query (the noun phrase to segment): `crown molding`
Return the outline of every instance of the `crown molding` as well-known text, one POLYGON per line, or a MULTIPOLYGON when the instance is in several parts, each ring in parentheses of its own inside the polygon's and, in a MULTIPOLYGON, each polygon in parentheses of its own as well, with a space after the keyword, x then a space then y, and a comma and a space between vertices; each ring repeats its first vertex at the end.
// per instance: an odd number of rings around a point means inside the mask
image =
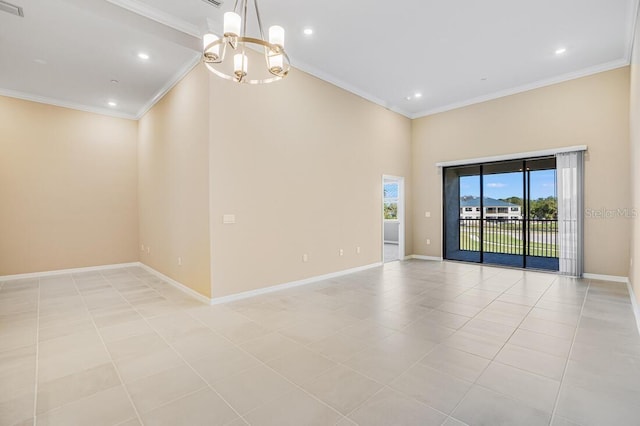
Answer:
POLYGON ((389 105, 389 103, 367 92, 361 90, 356 87, 318 69, 304 62, 295 60, 292 59, 291 65, 297 69, 302 71, 315 77, 362 98, 389 110, 404 116, 408 118, 412 118, 410 112, 394 106, 389 105))
POLYGON ((602 64, 550 78, 536 81, 528 84, 491 93, 470 99, 457 102, 446 105, 425 110, 421 112, 410 115, 409 118, 414 119, 420 118, 476 104, 544 87, 572 80, 623 67, 629 65, 630 61, 625 58, 602 64))
POLYGON ((164 25, 181 32, 198 38, 202 36, 201 31, 199 27, 160 10, 137 0, 106 0, 107 2, 164 25))
POLYGON ((632 58, 634 45, 635 35, 638 30, 638 21, 640 18, 639 12, 640 10, 640 1, 636 0, 630 4, 630 10, 628 16, 628 23, 627 32, 628 30, 627 39, 627 46, 626 44, 625 58, 630 65, 632 58))
POLYGON ((141 118, 159 101, 191 71, 199 64, 201 59, 200 54, 195 54, 192 60, 191 60, 178 70, 156 94, 154 97, 141 108, 134 118, 138 120, 141 118))
MULTIPOLYGON (((414 114, 396 107, 392 107, 382 100, 329 75, 301 62, 297 62, 291 65, 302 71, 373 103, 410 119, 416 119, 512 95, 611 70, 630 65, 628 61, 622 59, 549 79, 542 80, 529 84, 492 93, 471 99, 427 110, 414 114)), ((157 92, 155 96, 140 109, 137 114, 129 114, 110 109, 93 107, 77 103, 0 88, 0 96, 5 96, 87 112, 127 119, 138 120, 145 114, 194 68, 201 61, 198 53, 192 60, 188 62, 157 92)))
POLYGON ((93 107, 78 103, 65 101, 53 98, 35 95, 23 92, 5 89, 0 88, 0 96, 8 97, 65 108, 119 118, 134 120, 139 120, 160 100, 192 70, 200 63, 200 55, 198 54, 176 73, 167 82, 154 96, 151 100, 144 105, 136 114, 130 114, 112 109, 106 108, 93 107))
POLYGON ((27 93, 0 88, 0 96, 4 96, 39 103, 77 110, 80 111, 97 114, 126 119, 137 120, 137 115, 129 114, 115 110, 106 108, 93 107, 73 102, 69 102, 47 97, 35 95, 27 93))

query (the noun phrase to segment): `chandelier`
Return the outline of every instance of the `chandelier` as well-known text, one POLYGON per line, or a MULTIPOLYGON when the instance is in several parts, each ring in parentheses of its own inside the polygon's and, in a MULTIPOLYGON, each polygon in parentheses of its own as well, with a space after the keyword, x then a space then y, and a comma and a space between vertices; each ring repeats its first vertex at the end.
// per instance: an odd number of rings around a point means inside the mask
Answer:
POLYGON ((247 36, 247 14, 250 0, 236 0, 233 11, 224 13, 224 33, 222 38, 210 33, 203 35, 203 60, 208 69, 216 75, 222 78, 240 83, 255 84, 270 83, 286 77, 290 70, 290 62, 287 54, 284 49, 284 29, 280 26, 275 25, 270 27, 268 33, 269 37, 267 42, 264 36, 257 0, 253 0, 260 38, 256 38, 247 36), (255 62, 264 54, 264 62, 261 67, 260 61, 255 62), (250 55, 252 61, 249 65, 250 55))

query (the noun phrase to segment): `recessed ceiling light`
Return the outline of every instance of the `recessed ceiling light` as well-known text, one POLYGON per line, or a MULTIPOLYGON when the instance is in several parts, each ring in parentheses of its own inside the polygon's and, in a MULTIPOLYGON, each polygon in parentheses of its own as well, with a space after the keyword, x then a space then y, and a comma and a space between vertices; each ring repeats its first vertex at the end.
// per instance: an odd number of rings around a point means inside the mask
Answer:
POLYGON ((406 96, 405 100, 406 99, 408 101, 412 99, 412 96, 406 96))
POLYGON ((420 92, 414 94, 414 98, 418 99, 422 97, 423 96, 422 93, 418 93, 420 92))
POLYGON ((305 35, 309 36, 313 34, 314 32, 312 28, 305 28, 303 31, 304 35, 305 35))
POLYGON ((487 81, 489 79, 487 77, 483 77, 479 80, 483 81, 487 81))
POLYGON ((116 79, 113 79, 109 81, 113 84, 117 84, 120 82, 116 79))
POLYGON ((39 59, 34 59, 34 62, 42 65, 47 64, 47 61, 43 59, 41 59, 37 58, 39 59))
POLYGON ((137 55, 140 59, 144 60, 148 60, 150 57, 147 53, 141 52, 137 55))
POLYGON ((565 53, 566 53, 567 49, 565 48, 558 48, 555 52, 556 55, 561 55, 565 53))
POLYGON ((113 101, 109 101, 108 104, 108 106, 112 107, 116 107, 117 106, 117 102, 113 101))

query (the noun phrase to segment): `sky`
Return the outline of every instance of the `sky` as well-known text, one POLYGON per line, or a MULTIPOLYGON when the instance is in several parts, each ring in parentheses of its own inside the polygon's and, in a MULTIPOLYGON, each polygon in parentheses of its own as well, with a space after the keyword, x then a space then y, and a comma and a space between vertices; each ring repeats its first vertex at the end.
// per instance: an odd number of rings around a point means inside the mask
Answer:
MULTIPOLYGON (((514 196, 523 198, 523 181, 521 172, 510 173, 490 174, 484 176, 484 196, 496 199, 502 199, 514 196)), ((556 170, 540 170, 530 172, 531 180, 530 191, 531 189, 531 199, 545 198, 549 196, 556 196, 555 191, 555 176, 556 170)), ((469 195, 478 197, 480 194, 480 180, 479 176, 464 176, 460 178, 460 196, 469 195)))
POLYGON ((384 184, 385 196, 385 198, 398 198, 398 184, 396 183, 386 183, 388 184, 384 184))

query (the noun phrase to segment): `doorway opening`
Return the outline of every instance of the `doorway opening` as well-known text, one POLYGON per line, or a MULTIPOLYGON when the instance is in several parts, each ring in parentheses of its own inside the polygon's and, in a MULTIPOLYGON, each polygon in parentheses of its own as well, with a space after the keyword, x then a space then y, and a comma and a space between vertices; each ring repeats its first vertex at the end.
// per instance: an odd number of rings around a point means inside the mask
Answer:
POLYGON ((556 161, 553 156, 532 159, 498 162, 446 168, 444 172, 445 240, 445 258, 449 259, 524 268, 558 271, 559 265, 556 177, 556 161))
POLYGON ((385 263, 404 259, 405 253, 404 205, 404 177, 384 175, 383 180, 382 227, 382 235, 383 239, 382 250, 382 258, 385 263))

